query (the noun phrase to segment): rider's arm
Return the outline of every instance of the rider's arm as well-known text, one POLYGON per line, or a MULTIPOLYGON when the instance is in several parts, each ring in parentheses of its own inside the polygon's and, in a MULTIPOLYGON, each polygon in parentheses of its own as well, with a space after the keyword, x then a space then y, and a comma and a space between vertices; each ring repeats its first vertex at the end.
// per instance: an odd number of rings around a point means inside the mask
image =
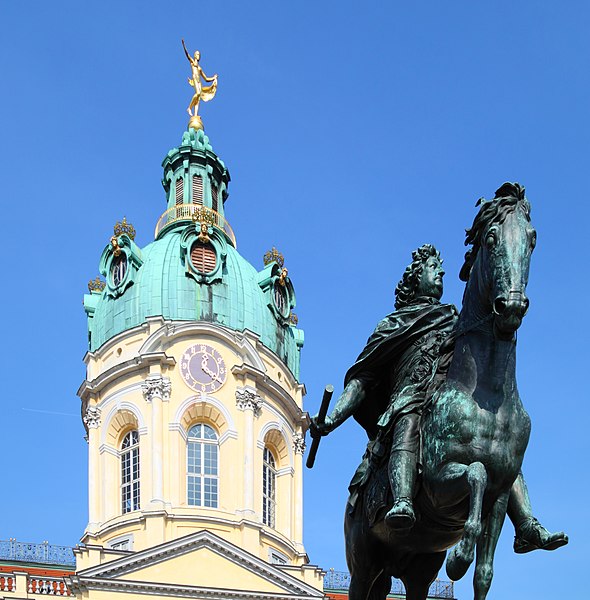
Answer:
POLYGON ((314 417, 314 424, 321 433, 325 435, 340 425, 347 419, 355 413, 365 399, 366 393, 366 382, 360 378, 354 378, 349 381, 344 390, 338 399, 334 408, 329 416, 327 416, 323 424, 317 424, 317 417, 314 417))

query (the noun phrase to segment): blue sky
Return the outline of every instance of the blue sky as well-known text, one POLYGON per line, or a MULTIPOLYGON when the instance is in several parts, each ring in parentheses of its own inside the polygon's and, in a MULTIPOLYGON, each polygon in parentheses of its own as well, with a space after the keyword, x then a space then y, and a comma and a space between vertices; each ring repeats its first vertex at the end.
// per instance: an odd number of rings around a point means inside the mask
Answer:
MULTIPOLYGON (((206 74, 219 73, 218 97, 200 110, 214 148, 233 175, 225 214, 236 233, 241 254, 260 268, 264 252, 275 244, 283 253, 297 294, 297 313, 307 338, 301 365, 309 412, 316 412, 326 382, 341 390, 343 377, 379 319, 393 309, 393 291, 414 247, 433 242, 446 258, 445 301, 460 303, 464 229, 472 223, 477 197, 490 197, 506 179, 525 184, 538 237, 528 292, 532 304, 518 337, 518 381, 534 426, 524 466, 536 514, 549 527, 568 531, 571 545, 554 553, 512 554, 512 529, 507 523, 497 550, 495 576, 490 598, 578 597, 586 587, 585 562, 590 553, 588 517, 588 322, 586 317, 588 214, 590 10, 586 2, 365 2, 265 2, 89 3, 59 2, 0 3, 0 72, 2 76, 0 147, 4 217, 3 240, 5 275, 0 307, 4 315, 2 351, 3 381, 0 462, 4 491, 0 496, 0 537, 75 545, 87 522, 86 451, 76 391, 83 378, 86 329, 81 300, 115 222, 125 216, 136 226, 140 246, 151 242, 155 222, 165 208, 160 162, 170 147, 178 144, 186 124, 188 66, 179 41, 184 36, 190 49, 200 48, 206 74)), ((315 469, 305 474, 305 545, 312 561, 326 568, 345 569, 342 518, 347 484, 364 448, 364 431, 349 422, 322 442, 315 469)), ((460 600, 471 597, 471 572, 455 588, 460 600)))

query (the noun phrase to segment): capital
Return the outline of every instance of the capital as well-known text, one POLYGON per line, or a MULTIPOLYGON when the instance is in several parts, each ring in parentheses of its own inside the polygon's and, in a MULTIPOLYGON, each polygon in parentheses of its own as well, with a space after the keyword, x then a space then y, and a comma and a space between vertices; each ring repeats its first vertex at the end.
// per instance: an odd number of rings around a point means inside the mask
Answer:
POLYGON ((159 398, 165 401, 170 400, 171 388, 171 382, 169 378, 161 375, 149 375, 142 385, 142 392, 146 401, 151 402, 155 398, 159 398))
POLYGON ((250 390, 245 389, 243 390, 236 390, 236 405, 239 410, 252 410, 256 417, 260 414, 263 402, 259 395, 250 390))
POLYGON ((85 413, 83 417, 83 421, 88 428, 89 429, 94 428, 98 428, 100 424, 101 409, 96 406, 88 406, 85 413))
POLYGON ((296 454, 300 454, 303 455, 305 451, 306 447, 305 439, 303 435, 296 433, 293 437, 293 448, 296 454))

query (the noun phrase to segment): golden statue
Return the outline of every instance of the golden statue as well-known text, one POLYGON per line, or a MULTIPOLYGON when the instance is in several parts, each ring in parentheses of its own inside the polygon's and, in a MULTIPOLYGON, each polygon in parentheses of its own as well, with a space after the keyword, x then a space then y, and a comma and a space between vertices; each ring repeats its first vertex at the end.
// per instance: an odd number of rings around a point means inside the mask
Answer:
POLYGON ((194 57, 191 57, 185 45, 184 39, 182 39, 182 44, 186 55, 191 65, 192 71, 192 78, 188 78, 189 84, 194 88, 195 92, 189 105, 187 111, 191 118, 189 122, 189 127, 195 129, 203 129, 202 121, 199 115, 197 114, 200 101, 206 102, 212 99, 215 95, 217 88, 217 73, 211 77, 207 77, 203 71, 199 64, 200 54, 198 50, 194 52, 194 57), (211 86, 203 86, 201 83, 201 77, 207 82, 212 82, 211 86))

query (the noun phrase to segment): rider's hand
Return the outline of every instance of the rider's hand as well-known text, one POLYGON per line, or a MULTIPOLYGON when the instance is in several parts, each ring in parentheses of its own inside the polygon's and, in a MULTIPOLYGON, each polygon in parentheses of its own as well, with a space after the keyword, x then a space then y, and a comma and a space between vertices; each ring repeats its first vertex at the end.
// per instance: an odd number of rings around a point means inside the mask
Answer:
POLYGON ((318 415, 316 415, 312 417, 311 416, 310 433, 313 439, 314 438, 328 435, 335 427, 335 424, 330 416, 326 416, 324 422, 320 424, 318 422, 318 415))

